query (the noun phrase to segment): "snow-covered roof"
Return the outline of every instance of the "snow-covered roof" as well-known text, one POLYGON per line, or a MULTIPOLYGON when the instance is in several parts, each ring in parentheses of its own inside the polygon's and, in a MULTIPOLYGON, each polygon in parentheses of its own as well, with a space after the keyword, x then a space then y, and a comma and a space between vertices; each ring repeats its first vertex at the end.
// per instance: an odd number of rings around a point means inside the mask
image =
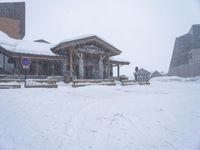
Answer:
POLYGON ((142 68, 140 69, 136 72, 133 74, 150 74, 150 72, 142 68))
POLYGON ((51 48, 54 48, 59 45, 63 43, 74 41, 82 39, 92 37, 97 35, 91 34, 88 35, 78 36, 79 37, 71 38, 67 39, 60 42, 51 46, 51 48))
POLYGON ((0 46, 11 52, 18 53, 32 54, 39 55, 58 56, 56 54, 51 51, 51 44, 45 43, 35 42, 22 40, 18 40, 11 38, 6 34, 1 31, 0 32, 0 46))
POLYGON ((82 44, 86 42, 95 41, 98 43, 102 44, 103 45, 104 45, 110 52, 111 50, 113 55, 117 55, 121 53, 121 51, 108 42, 102 38, 101 38, 98 36, 94 35, 90 34, 92 35, 88 35, 80 36, 78 37, 65 40, 62 41, 55 45, 54 46, 53 44, 51 48, 54 50, 59 49, 59 48, 63 43, 65 46, 66 47, 70 47, 74 46, 78 44, 82 44))
POLYGON ((121 62, 125 61, 124 62, 128 61, 121 57, 123 56, 120 55, 116 55, 118 56, 113 56, 109 59, 112 61, 123 61, 121 62))
POLYGON ((130 63, 130 62, 124 59, 125 58, 120 55, 116 55, 118 56, 114 56, 110 57, 111 62, 113 62, 113 64, 120 64, 129 65, 130 63))

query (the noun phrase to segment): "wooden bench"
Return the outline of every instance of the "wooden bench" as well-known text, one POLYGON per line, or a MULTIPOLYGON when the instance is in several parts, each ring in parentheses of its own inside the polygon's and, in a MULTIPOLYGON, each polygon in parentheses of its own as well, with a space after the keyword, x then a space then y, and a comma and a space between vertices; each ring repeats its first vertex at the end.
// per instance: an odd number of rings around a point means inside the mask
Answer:
POLYGON ((139 85, 150 85, 150 82, 148 81, 144 81, 142 82, 138 82, 139 85))
POLYGON ((148 81, 141 81, 139 82, 135 80, 122 80, 121 83, 122 86, 133 85, 138 85, 136 84, 143 85, 150 85, 150 82, 148 81))
POLYGON ((90 85, 104 85, 115 86, 116 85, 115 80, 111 79, 75 79, 77 80, 73 80, 73 82, 72 86, 75 87, 85 86, 90 85))
POLYGON ((57 79, 27 79, 26 84, 26 88, 57 88, 58 87, 56 83, 57 81, 57 79))
POLYGON ((122 86, 133 85, 135 85, 139 83, 135 80, 122 80, 121 83, 122 86))
POLYGON ((6 79, 2 78, 4 79, 0 79, 0 89, 12 89, 21 88, 20 79, 6 79))

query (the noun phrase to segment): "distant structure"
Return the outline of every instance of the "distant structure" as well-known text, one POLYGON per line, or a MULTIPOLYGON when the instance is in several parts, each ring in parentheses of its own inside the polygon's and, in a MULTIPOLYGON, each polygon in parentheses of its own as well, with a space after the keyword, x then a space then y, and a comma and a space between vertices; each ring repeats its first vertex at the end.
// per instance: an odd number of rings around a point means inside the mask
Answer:
POLYGON ((200 24, 196 24, 198 25, 193 25, 190 30, 189 33, 186 34, 177 38, 176 39, 172 56, 169 70, 168 75, 173 76, 187 77, 191 77, 200 76, 200 24))
POLYGON ((17 39, 22 39, 25 35, 25 2, 11 2, 1 3, 0 1, 0 30, 7 34, 11 37, 17 39))
POLYGON ((142 68, 140 69, 134 73, 136 79, 135 80, 139 82, 145 82, 149 81, 150 77, 150 75, 151 73, 146 70, 142 68))
POLYGON ((159 72, 157 71, 155 71, 151 74, 151 78, 160 77, 163 75, 159 72))

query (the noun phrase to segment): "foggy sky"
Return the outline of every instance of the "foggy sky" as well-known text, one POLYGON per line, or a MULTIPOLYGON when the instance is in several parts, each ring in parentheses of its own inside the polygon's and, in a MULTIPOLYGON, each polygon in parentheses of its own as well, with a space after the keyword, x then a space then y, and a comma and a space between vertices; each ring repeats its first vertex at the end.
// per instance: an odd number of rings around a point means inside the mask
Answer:
POLYGON ((126 60, 130 61, 131 65, 126 67, 122 67, 122 73, 132 74, 135 66, 142 67, 150 71, 156 70, 161 71, 168 72, 169 65, 174 45, 175 38, 188 32, 192 24, 200 24, 200 0, 123 0, 26 0, 26 34, 25 39, 27 40, 44 39, 52 43, 56 43, 66 39, 72 38, 83 35, 94 34, 101 37, 122 51, 122 57, 126 60))

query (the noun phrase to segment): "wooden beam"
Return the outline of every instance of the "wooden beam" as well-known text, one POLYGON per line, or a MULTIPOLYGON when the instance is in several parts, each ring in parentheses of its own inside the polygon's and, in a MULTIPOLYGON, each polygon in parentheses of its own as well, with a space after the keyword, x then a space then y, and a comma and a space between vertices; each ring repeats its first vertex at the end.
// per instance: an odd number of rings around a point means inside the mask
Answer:
POLYGON ((5 66, 6 68, 5 63, 6 65, 5 58, 5 53, 3 56, 3 67, 6 71, 6 69, 5 66))
POLYGON ((52 67, 52 74, 50 75, 54 76, 55 74, 55 67, 54 63, 51 63, 52 67))
POLYGON ((120 68, 118 63, 117 68, 117 77, 121 76, 120 75, 120 68))
POLYGON ((110 77, 110 56, 108 56, 108 77, 110 77))
POLYGON ((37 77, 39 74, 39 70, 40 68, 39 63, 40 62, 36 61, 36 73, 37 77))
POLYGON ((73 76, 73 56, 72 58, 73 53, 73 49, 71 47, 70 49, 70 76, 73 76))

